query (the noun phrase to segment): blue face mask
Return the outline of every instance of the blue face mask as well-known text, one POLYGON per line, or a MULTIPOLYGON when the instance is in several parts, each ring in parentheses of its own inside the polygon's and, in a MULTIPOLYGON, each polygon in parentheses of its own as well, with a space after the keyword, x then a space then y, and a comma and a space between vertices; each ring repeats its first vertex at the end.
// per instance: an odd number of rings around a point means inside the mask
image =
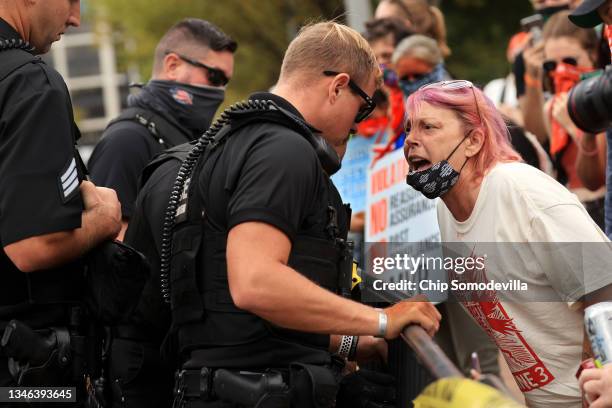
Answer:
POLYGON ((432 83, 441 81, 445 79, 445 75, 444 64, 441 63, 435 66, 433 70, 429 73, 424 75, 418 79, 414 80, 407 80, 399 79, 399 86, 403 93, 406 98, 423 86, 432 83))
POLYGON ((398 86, 398 81, 397 74, 393 69, 389 67, 384 64, 380 64, 379 66, 383 74, 383 78, 384 84, 390 87, 394 87, 398 86))

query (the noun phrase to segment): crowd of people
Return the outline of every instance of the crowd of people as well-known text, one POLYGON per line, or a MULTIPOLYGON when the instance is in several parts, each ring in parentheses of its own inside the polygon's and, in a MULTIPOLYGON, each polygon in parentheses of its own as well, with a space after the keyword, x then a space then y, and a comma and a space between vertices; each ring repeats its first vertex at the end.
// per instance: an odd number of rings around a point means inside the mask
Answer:
POLYGON ((528 407, 612 407, 612 373, 608 366, 575 372, 594 357, 584 327, 585 308, 612 299, 612 276, 600 267, 576 268, 561 248, 515 252, 504 258, 504 268, 461 276, 473 282, 518 280, 528 282, 539 302, 513 301, 499 295, 434 305, 421 295, 392 304, 365 304, 355 289, 352 238, 361 239, 368 220, 363 211, 352 214, 332 181, 348 148, 357 138, 376 139, 371 165, 401 148, 408 164, 407 184, 428 199, 439 199, 437 214, 441 241, 471 243, 472 257, 482 250, 479 243, 591 243, 607 249, 612 233, 612 190, 605 184, 612 165, 608 148, 612 131, 588 132, 576 125, 568 109, 571 91, 583 78, 610 64, 612 43, 612 0, 531 0, 536 17, 508 41, 509 74, 482 87, 451 75, 444 62, 451 57, 443 11, 426 0, 381 0, 362 34, 337 22, 319 22, 303 27, 287 48, 276 84, 267 92, 259 92, 219 113, 239 45, 216 24, 190 17, 170 27, 154 49, 152 79, 128 99, 128 108, 107 126, 86 167, 75 148, 79 134, 63 78, 39 58, 71 26, 80 25, 79 0, 0 0, 0 273, 6 276, 0 288, 0 385, 4 387, 77 386, 77 405, 122 407, 396 407, 397 384, 387 367, 388 341, 398 338, 406 325, 421 325, 466 376, 499 375, 501 354, 528 407), (474 351, 479 355, 478 373, 474 371, 474 351))

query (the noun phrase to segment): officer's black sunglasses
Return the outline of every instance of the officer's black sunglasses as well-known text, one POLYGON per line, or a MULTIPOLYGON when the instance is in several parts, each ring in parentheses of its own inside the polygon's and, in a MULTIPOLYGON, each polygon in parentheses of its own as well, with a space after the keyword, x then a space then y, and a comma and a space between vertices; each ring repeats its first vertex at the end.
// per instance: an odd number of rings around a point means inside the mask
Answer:
MULTIPOLYGON (((359 123, 368 117, 373 111, 376 107, 376 103, 350 78, 348 84, 351 90, 361 97, 365 102, 365 106, 360 107, 355 119, 355 123, 359 123)), ((326 76, 335 76, 339 74, 338 72, 326 70, 322 73, 326 76)))
POLYGON ((175 54, 177 56, 182 60, 193 66, 206 69, 207 71, 207 78, 211 85, 216 87, 228 85, 229 80, 223 71, 217 68, 212 67, 195 60, 173 51, 165 51, 166 56, 171 53, 175 54))

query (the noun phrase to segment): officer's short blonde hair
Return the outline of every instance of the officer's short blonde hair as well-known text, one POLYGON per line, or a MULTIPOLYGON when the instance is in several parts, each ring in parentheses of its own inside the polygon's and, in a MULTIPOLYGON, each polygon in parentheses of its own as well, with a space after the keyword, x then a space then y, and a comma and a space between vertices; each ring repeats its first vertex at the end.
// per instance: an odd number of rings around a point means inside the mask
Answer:
POLYGON ((299 75, 304 79, 311 79, 323 76, 323 71, 329 70, 349 74, 352 80, 362 87, 374 75, 378 80, 380 73, 375 56, 367 41, 356 30, 335 22, 320 22, 304 26, 297 36, 290 44, 286 51, 281 68, 280 80, 283 81, 299 75))

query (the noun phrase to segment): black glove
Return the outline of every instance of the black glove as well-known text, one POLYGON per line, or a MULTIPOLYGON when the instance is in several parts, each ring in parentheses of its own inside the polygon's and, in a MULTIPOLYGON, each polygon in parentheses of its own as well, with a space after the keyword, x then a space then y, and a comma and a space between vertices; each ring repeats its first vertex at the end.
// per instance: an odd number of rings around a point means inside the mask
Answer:
POLYGON ((393 376, 383 373, 363 369, 346 376, 340 381, 339 391, 336 400, 336 408, 391 408, 395 406, 396 393, 395 380, 393 376))

